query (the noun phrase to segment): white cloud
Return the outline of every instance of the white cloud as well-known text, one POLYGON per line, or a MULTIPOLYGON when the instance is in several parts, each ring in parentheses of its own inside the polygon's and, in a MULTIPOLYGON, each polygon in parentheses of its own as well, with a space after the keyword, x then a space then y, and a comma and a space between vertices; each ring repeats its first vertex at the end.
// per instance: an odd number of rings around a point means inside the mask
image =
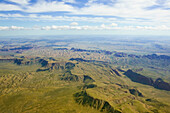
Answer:
MULTIPOLYGON (((27 16, 24 17, 31 18, 35 18, 39 17, 35 14, 30 14, 27 16)), ((40 16, 40 18, 41 18, 41 17, 40 16)))
POLYGON ((23 5, 27 5, 28 4, 30 0, 6 0, 12 2, 23 5))
POLYGON ((7 4, 0 3, 0 11, 10 11, 19 10, 23 10, 21 8, 15 5, 7 4))
POLYGON ((70 3, 76 3, 76 1, 74 0, 62 0, 63 2, 70 3))
POLYGON ((155 27, 151 26, 136 26, 137 29, 150 30, 170 30, 170 27, 165 26, 167 25, 162 25, 160 26, 153 26, 155 27))
POLYGON ((49 2, 42 0, 33 5, 32 6, 28 6, 26 10, 23 11, 28 12, 36 13, 41 12, 49 12, 64 11, 69 11, 69 12, 74 10, 74 8, 70 5, 68 5, 63 2, 59 2, 55 1, 49 2))
POLYGON ((9 30, 9 27, 5 26, 0 26, 0 30, 9 30))
POLYGON ((118 24, 114 23, 112 23, 111 26, 118 26, 118 24))
POLYGON ((51 30, 51 27, 50 26, 46 26, 41 28, 43 30, 51 30))
POLYGON ((41 29, 44 30, 158 30, 156 31, 167 30, 165 31, 170 30, 170 27, 164 26, 166 25, 156 26, 112 26, 103 24, 99 26, 71 26, 73 25, 67 26, 69 25, 61 26, 57 26, 55 25, 42 27, 41 29))
POLYGON ((0 30, 2 31, 3 30, 126 30, 124 31, 131 30, 147 30, 162 31, 169 31, 170 29, 170 27, 165 26, 167 25, 155 26, 112 26, 103 24, 100 26, 87 26, 89 25, 83 26, 76 26, 68 25, 58 26, 54 25, 50 26, 37 27, 37 25, 35 28, 35 26, 31 28, 27 28, 18 26, 0 26, 0 30))
POLYGON ((32 14, 26 15, 16 14, 18 13, 14 14, 1 14, 0 12, 0 17, 4 17, 2 19, 7 17, 9 18, 16 19, 21 18, 23 20, 41 20, 56 21, 79 21, 83 22, 81 21, 90 22, 96 22, 94 23, 99 22, 103 22, 108 23, 108 22, 110 23, 117 20, 117 19, 112 17, 108 18, 102 17, 87 17, 71 16, 56 16, 46 15, 42 15, 32 14))
POLYGON ((101 3, 96 3, 90 2, 88 6, 81 8, 72 13, 79 14, 84 14, 101 15, 107 15, 114 16, 127 17, 127 16, 129 17, 133 15, 133 17, 136 16, 140 15, 141 11, 144 12, 142 11, 148 12, 143 8, 146 8, 157 4, 156 1, 157 0, 148 0, 150 1, 146 0, 120 0, 118 1, 114 4, 110 5, 106 5, 101 3))
POLYGON ((163 6, 165 7, 163 8, 170 8, 170 0, 166 0, 163 6))
MULTIPOLYGON (((152 6, 158 5, 157 0, 119 0, 114 4, 110 4, 108 5, 100 3, 94 2, 89 2, 89 4, 87 6, 83 7, 78 10, 74 10, 72 13, 72 14, 85 15, 92 15, 109 16, 113 16, 122 17, 126 19, 130 18, 132 19, 136 19, 136 18, 140 19, 140 18, 144 20, 145 22, 149 21, 150 23, 152 22, 161 23, 165 22, 169 23, 170 25, 170 22, 167 22, 169 20, 170 14, 170 10, 165 10, 160 8, 152 9, 153 10, 146 9, 152 6)), ((138 21, 136 21, 139 23, 142 23, 138 21)))
MULTIPOLYGON (((0 11, 8 11, 17 10, 22 11, 27 13, 27 15, 15 14, 0 14, 1 17, 14 19, 16 16, 16 19, 30 20, 41 21, 39 20, 59 21, 57 20, 64 21, 77 21, 80 23, 79 21, 94 22, 101 22, 105 24, 110 23, 114 23, 110 26, 114 27, 118 26, 115 24, 121 24, 119 23, 130 25, 143 26, 148 25, 152 26, 156 25, 158 26, 165 25, 170 26, 170 10, 168 10, 161 8, 157 8, 150 10, 147 9, 152 6, 159 5, 157 1, 158 0, 116 0, 118 1, 112 0, 107 0, 111 3, 107 4, 103 4, 102 2, 108 1, 106 0, 89 0, 87 4, 86 3, 84 7, 79 8, 65 3, 74 3, 77 1, 73 0, 63 0, 59 1, 45 0, 38 0, 38 2, 32 5, 26 5, 28 4, 30 0, 7 0, 20 4, 24 4, 24 5, 20 7, 15 5, 9 4, 0 3, 0 11), (35 13, 48 12, 56 12, 58 11, 64 11, 69 12, 64 14, 68 16, 53 16, 49 14, 50 15, 40 15, 35 13), (88 16, 89 17, 83 16, 85 17, 79 16, 69 16, 73 14, 80 15, 93 15, 93 17, 88 16), (102 17, 94 17, 94 15, 100 16, 102 17), (114 17, 104 17, 106 16, 116 16, 114 17), (114 18, 116 17, 122 17, 120 18, 114 18), (28 14, 29 13, 34 13, 32 14, 28 14), (113 1, 114 3, 110 2, 113 1)), ((170 0, 165 0, 163 5, 161 6, 165 8, 170 8, 170 0)))
POLYGON ((0 30, 23 30, 27 29, 23 27, 13 26, 7 27, 9 26, 0 26, 0 30))
POLYGON ((18 14, 0 14, 0 17, 26 17, 24 15, 18 14))
POLYGON ((80 25, 76 22, 74 22, 70 23, 71 26, 75 26, 80 25))
POLYGON ((8 29, 13 30, 24 30, 25 28, 24 27, 12 26, 8 29))

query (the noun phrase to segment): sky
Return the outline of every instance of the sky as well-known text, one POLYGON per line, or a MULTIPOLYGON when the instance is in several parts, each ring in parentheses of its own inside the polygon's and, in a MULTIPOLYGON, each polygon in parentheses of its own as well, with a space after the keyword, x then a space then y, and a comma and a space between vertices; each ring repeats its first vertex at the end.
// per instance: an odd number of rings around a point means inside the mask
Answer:
POLYGON ((6 36, 29 35, 163 35, 170 36, 170 0, 0 0, 0 36, 6 36))

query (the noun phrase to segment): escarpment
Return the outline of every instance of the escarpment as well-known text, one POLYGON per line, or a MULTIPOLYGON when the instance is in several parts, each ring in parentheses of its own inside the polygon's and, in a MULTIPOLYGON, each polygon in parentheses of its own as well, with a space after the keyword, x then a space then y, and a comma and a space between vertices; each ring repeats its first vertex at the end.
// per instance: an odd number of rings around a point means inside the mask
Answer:
POLYGON ((136 73, 129 69, 129 70, 124 73, 126 76, 134 82, 135 82, 147 85, 153 86, 153 87, 158 89, 170 91, 170 84, 164 81, 160 78, 156 79, 156 80, 155 82, 152 78, 148 77, 147 77, 143 75, 136 73))
POLYGON ((159 79, 155 79, 157 80, 155 81, 153 86, 158 89, 160 89, 170 91, 170 84, 166 82, 164 82, 161 78, 157 78, 159 79))
POLYGON ((86 91, 82 91, 80 92, 79 92, 75 94, 74 93, 74 98, 77 103, 82 105, 85 106, 89 106, 102 112, 113 113, 122 113, 119 111, 114 109, 107 101, 103 100, 97 99, 88 95, 86 91))

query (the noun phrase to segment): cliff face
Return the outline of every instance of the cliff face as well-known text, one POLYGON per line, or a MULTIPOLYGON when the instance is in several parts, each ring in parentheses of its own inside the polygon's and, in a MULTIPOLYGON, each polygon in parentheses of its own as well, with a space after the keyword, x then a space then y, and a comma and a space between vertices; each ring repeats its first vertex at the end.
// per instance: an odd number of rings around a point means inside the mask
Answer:
POLYGON ((75 66, 75 64, 70 62, 66 62, 62 61, 64 62, 58 62, 54 60, 56 59, 50 59, 50 61, 43 59, 39 59, 38 62, 39 63, 41 64, 41 67, 47 68, 44 70, 57 70, 55 69, 60 70, 58 69, 65 70, 63 69, 69 70, 73 69, 75 66))
POLYGON ((117 76, 121 76, 118 71, 117 69, 112 69, 112 67, 110 71, 112 75, 114 72, 117 76))
POLYGON ((78 76, 71 73, 71 71, 67 71, 67 72, 60 76, 60 79, 66 81, 73 81, 74 82, 79 81, 79 77, 78 76))
POLYGON ((21 65, 23 60, 24 59, 15 59, 14 62, 15 63, 18 65, 21 65))
POLYGON ((43 59, 39 59, 39 62, 42 66, 43 67, 47 66, 48 63, 49 62, 43 59))
POLYGON ((124 73, 125 75, 133 81, 136 82, 147 85, 153 86, 153 87, 158 89, 170 91, 170 84, 166 82, 165 82, 160 78, 159 78, 155 81, 153 81, 153 79, 142 75, 134 72, 133 71, 129 69, 129 70, 124 73))
POLYGON ((90 96, 85 92, 87 91, 83 91, 79 92, 75 94, 74 93, 74 98, 76 102, 80 104, 85 106, 89 106, 93 108, 102 111, 100 112, 115 113, 121 113, 121 112, 116 110, 106 101, 98 99, 96 99, 90 96))
POLYGON ((125 75, 133 81, 136 82, 147 85, 151 85, 152 86, 154 82, 152 79, 153 78, 146 77, 140 74, 136 73, 129 69, 129 70, 124 73, 125 75))
POLYGON ((29 65, 34 63, 34 61, 30 60, 25 60, 23 56, 22 58, 18 58, 4 59, 0 59, 0 62, 11 62, 18 65, 29 65))
POLYGON ((84 75, 83 78, 83 82, 86 83, 91 83, 95 81, 90 77, 91 76, 86 75, 84 75))
POLYGON ((129 92, 134 95, 137 96, 143 97, 142 93, 140 92, 136 89, 129 89, 129 92))
POLYGON ((165 82, 160 78, 156 79, 156 80, 153 86, 158 89, 160 89, 170 91, 170 84, 165 82))
POLYGON ((157 59, 160 60, 158 59, 170 60, 170 57, 166 55, 162 55, 152 54, 150 55, 143 55, 144 58, 153 59, 157 59))

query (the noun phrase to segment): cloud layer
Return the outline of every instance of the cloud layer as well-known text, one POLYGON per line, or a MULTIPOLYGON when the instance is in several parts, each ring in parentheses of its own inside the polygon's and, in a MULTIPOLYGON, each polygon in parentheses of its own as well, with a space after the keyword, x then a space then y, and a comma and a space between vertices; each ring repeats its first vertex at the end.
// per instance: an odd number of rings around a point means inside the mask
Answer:
MULTIPOLYGON (((77 0, 34 0, 34 2, 31 0, 2 0, 0 3, 0 22, 3 21, 17 21, 17 26, 22 26, 22 21, 33 21, 37 22, 39 21, 44 23, 47 25, 41 25, 44 26, 37 29, 44 30, 116 30, 157 30, 170 30, 170 0, 81 0, 83 1, 77 0), (47 24, 52 21, 63 25, 56 24, 50 25, 47 24)), ((28 30, 35 29, 32 27, 18 27, 13 25, 9 25, 0 24, 0 30, 28 30)), ((28 24, 24 26, 29 26, 28 24)))
POLYGON ((151 26, 123 26, 121 27, 114 23, 113 23, 109 25, 101 24, 103 25, 97 26, 79 26, 78 23, 74 22, 70 23, 70 25, 56 26, 57 25, 47 26, 40 27, 38 26, 29 28, 18 26, 9 26, 11 27, 5 26, 0 26, 0 30, 2 31, 3 30, 170 30, 170 27, 164 26, 166 25, 158 26, 153 26, 155 27, 151 26))

